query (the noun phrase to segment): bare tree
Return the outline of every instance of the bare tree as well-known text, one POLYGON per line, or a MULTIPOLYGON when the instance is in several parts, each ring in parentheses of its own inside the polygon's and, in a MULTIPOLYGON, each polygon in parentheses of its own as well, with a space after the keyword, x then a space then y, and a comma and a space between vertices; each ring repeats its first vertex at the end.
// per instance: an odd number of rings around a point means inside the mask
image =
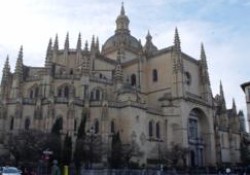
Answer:
POLYGON ((143 155, 143 153, 140 149, 138 144, 134 141, 132 141, 131 144, 126 144, 122 145, 122 155, 124 160, 123 161, 126 167, 128 167, 132 158, 135 157, 139 157, 143 155))
POLYGON ((183 164, 181 165, 186 166, 186 157, 189 152, 189 149, 178 144, 174 144, 174 143, 172 144, 170 149, 165 149, 162 154, 163 157, 162 157, 164 161, 165 161, 167 165, 171 167, 175 167, 176 165, 183 164))
POLYGON ((26 162, 37 161, 42 155, 42 153, 45 148, 45 144, 47 139, 47 135, 44 133, 40 131, 36 130, 23 130, 17 135, 12 135, 10 138, 8 143, 9 149, 11 153, 15 158, 17 162, 20 161, 28 161, 26 162))

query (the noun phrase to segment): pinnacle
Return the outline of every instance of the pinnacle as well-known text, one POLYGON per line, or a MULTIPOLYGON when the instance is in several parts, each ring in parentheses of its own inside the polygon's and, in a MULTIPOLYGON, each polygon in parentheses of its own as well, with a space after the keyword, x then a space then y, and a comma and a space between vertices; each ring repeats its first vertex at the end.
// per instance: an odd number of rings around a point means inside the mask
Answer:
POLYGON ((77 45, 77 49, 81 49, 82 46, 81 41, 81 33, 79 33, 78 38, 77 45))
POLYGON ((180 40, 177 27, 176 26, 175 31, 174 44, 178 50, 182 49, 180 47, 180 40))
POLYGON ((69 49, 69 33, 67 31, 65 42, 65 49, 69 49))
POLYGON ((88 41, 86 39, 85 44, 85 49, 83 50, 88 51, 88 41))
POLYGON ((147 41, 151 41, 152 37, 149 30, 148 31, 146 38, 147 41))
POLYGON ((56 34, 54 44, 54 49, 57 50, 58 50, 58 34, 56 34))
POLYGON ((125 15, 124 2, 122 2, 121 11, 120 13, 121 15, 125 15))

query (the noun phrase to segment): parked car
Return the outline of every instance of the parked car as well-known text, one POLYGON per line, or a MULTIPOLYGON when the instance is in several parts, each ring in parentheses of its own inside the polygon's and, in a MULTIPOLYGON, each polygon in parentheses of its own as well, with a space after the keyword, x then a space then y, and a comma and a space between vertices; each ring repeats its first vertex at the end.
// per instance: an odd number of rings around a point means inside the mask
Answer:
POLYGON ((22 172, 20 172, 22 171, 15 167, 2 167, 0 171, 0 174, 3 175, 21 175, 22 172))

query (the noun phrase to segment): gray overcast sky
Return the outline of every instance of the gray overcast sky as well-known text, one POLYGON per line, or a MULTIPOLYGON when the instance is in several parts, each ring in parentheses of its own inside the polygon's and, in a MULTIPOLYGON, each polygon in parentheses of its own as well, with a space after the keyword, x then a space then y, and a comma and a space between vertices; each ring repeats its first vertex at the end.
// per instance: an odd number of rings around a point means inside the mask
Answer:
MULTIPOLYGON (((250 1, 248 0, 165 0, 124 0, 126 13, 130 20, 130 26, 131 34, 137 38, 142 40, 143 45, 147 31, 150 30, 155 45, 159 48, 167 47, 173 44, 174 30, 178 26, 181 42, 182 51, 199 60, 200 50, 200 43, 203 41, 208 61, 211 82, 214 96, 219 92, 219 82, 222 81, 228 107, 232 107, 232 97, 236 98, 237 109, 243 109, 246 115, 246 107, 244 95, 239 85, 250 80, 250 70, 247 65, 250 65, 250 50, 249 46, 250 40, 250 1)), ((24 64, 34 66, 40 66, 44 64, 44 59, 49 38, 54 38, 58 33, 60 46, 62 49, 67 31, 69 32, 70 40, 70 47, 75 49, 78 33, 81 32, 83 41, 86 40, 90 41, 93 35, 98 36, 101 44, 103 44, 107 38, 113 34, 115 29, 115 20, 120 11, 121 2, 114 0, 24 0, 0 0, 0 19, 1 23, 0 32, 0 63, 2 67, 8 53, 10 59, 12 72, 13 71, 20 46, 23 45, 24 51, 24 64)))

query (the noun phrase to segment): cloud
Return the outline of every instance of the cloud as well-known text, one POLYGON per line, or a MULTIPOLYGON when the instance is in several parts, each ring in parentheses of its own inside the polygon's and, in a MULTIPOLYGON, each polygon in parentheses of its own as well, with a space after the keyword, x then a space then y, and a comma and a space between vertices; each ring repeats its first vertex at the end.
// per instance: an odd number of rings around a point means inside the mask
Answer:
MULTIPOLYGON (((131 34, 145 42, 145 37, 149 28, 153 37, 153 41, 158 48, 166 47, 173 44, 174 32, 175 27, 178 27, 181 40, 182 51, 199 60, 200 52, 200 42, 204 43, 208 61, 211 81, 214 94, 218 93, 220 79, 223 83, 228 106, 231 107, 231 100, 234 96, 238 104, 239 108, 245 108, 244 95, 239 85, 249 80, 249 72, 248 70, 250 50, 248 47, 250 39, 248 20, 250 16, 248 11, 249 1, 223 0, 212 1, 208 0, 201 1, 197 0, 150 0, 146 2, 142 0, 135 1, 131 0, 125 0, 125 10, 130 19, 130 24, 131 34)), ((35 66, 40 66, 44 64, 44 59, 49 38, 54 39, 56 32, 59 36, 60 47, 63 47, 66 34, 69 31, 70 43, 70 47, 75 48, 78 35, 81 31, 83 41, 90 40, 93 34, 99 36, 100 44, 103 44, 107 38, 114 34, 116 18, 120 11, 120 2, 96 0, 95 1, 89 0, 84 1, 78 0, 69 1, 67 0, 28 0, 24 1, 12 0, 1 2, 0 11, 0 20, 2 24, 0 30, 0 64, 2 65, 8 53, 13 71, 20 45, 24 46, 24 64, 35 66)))

